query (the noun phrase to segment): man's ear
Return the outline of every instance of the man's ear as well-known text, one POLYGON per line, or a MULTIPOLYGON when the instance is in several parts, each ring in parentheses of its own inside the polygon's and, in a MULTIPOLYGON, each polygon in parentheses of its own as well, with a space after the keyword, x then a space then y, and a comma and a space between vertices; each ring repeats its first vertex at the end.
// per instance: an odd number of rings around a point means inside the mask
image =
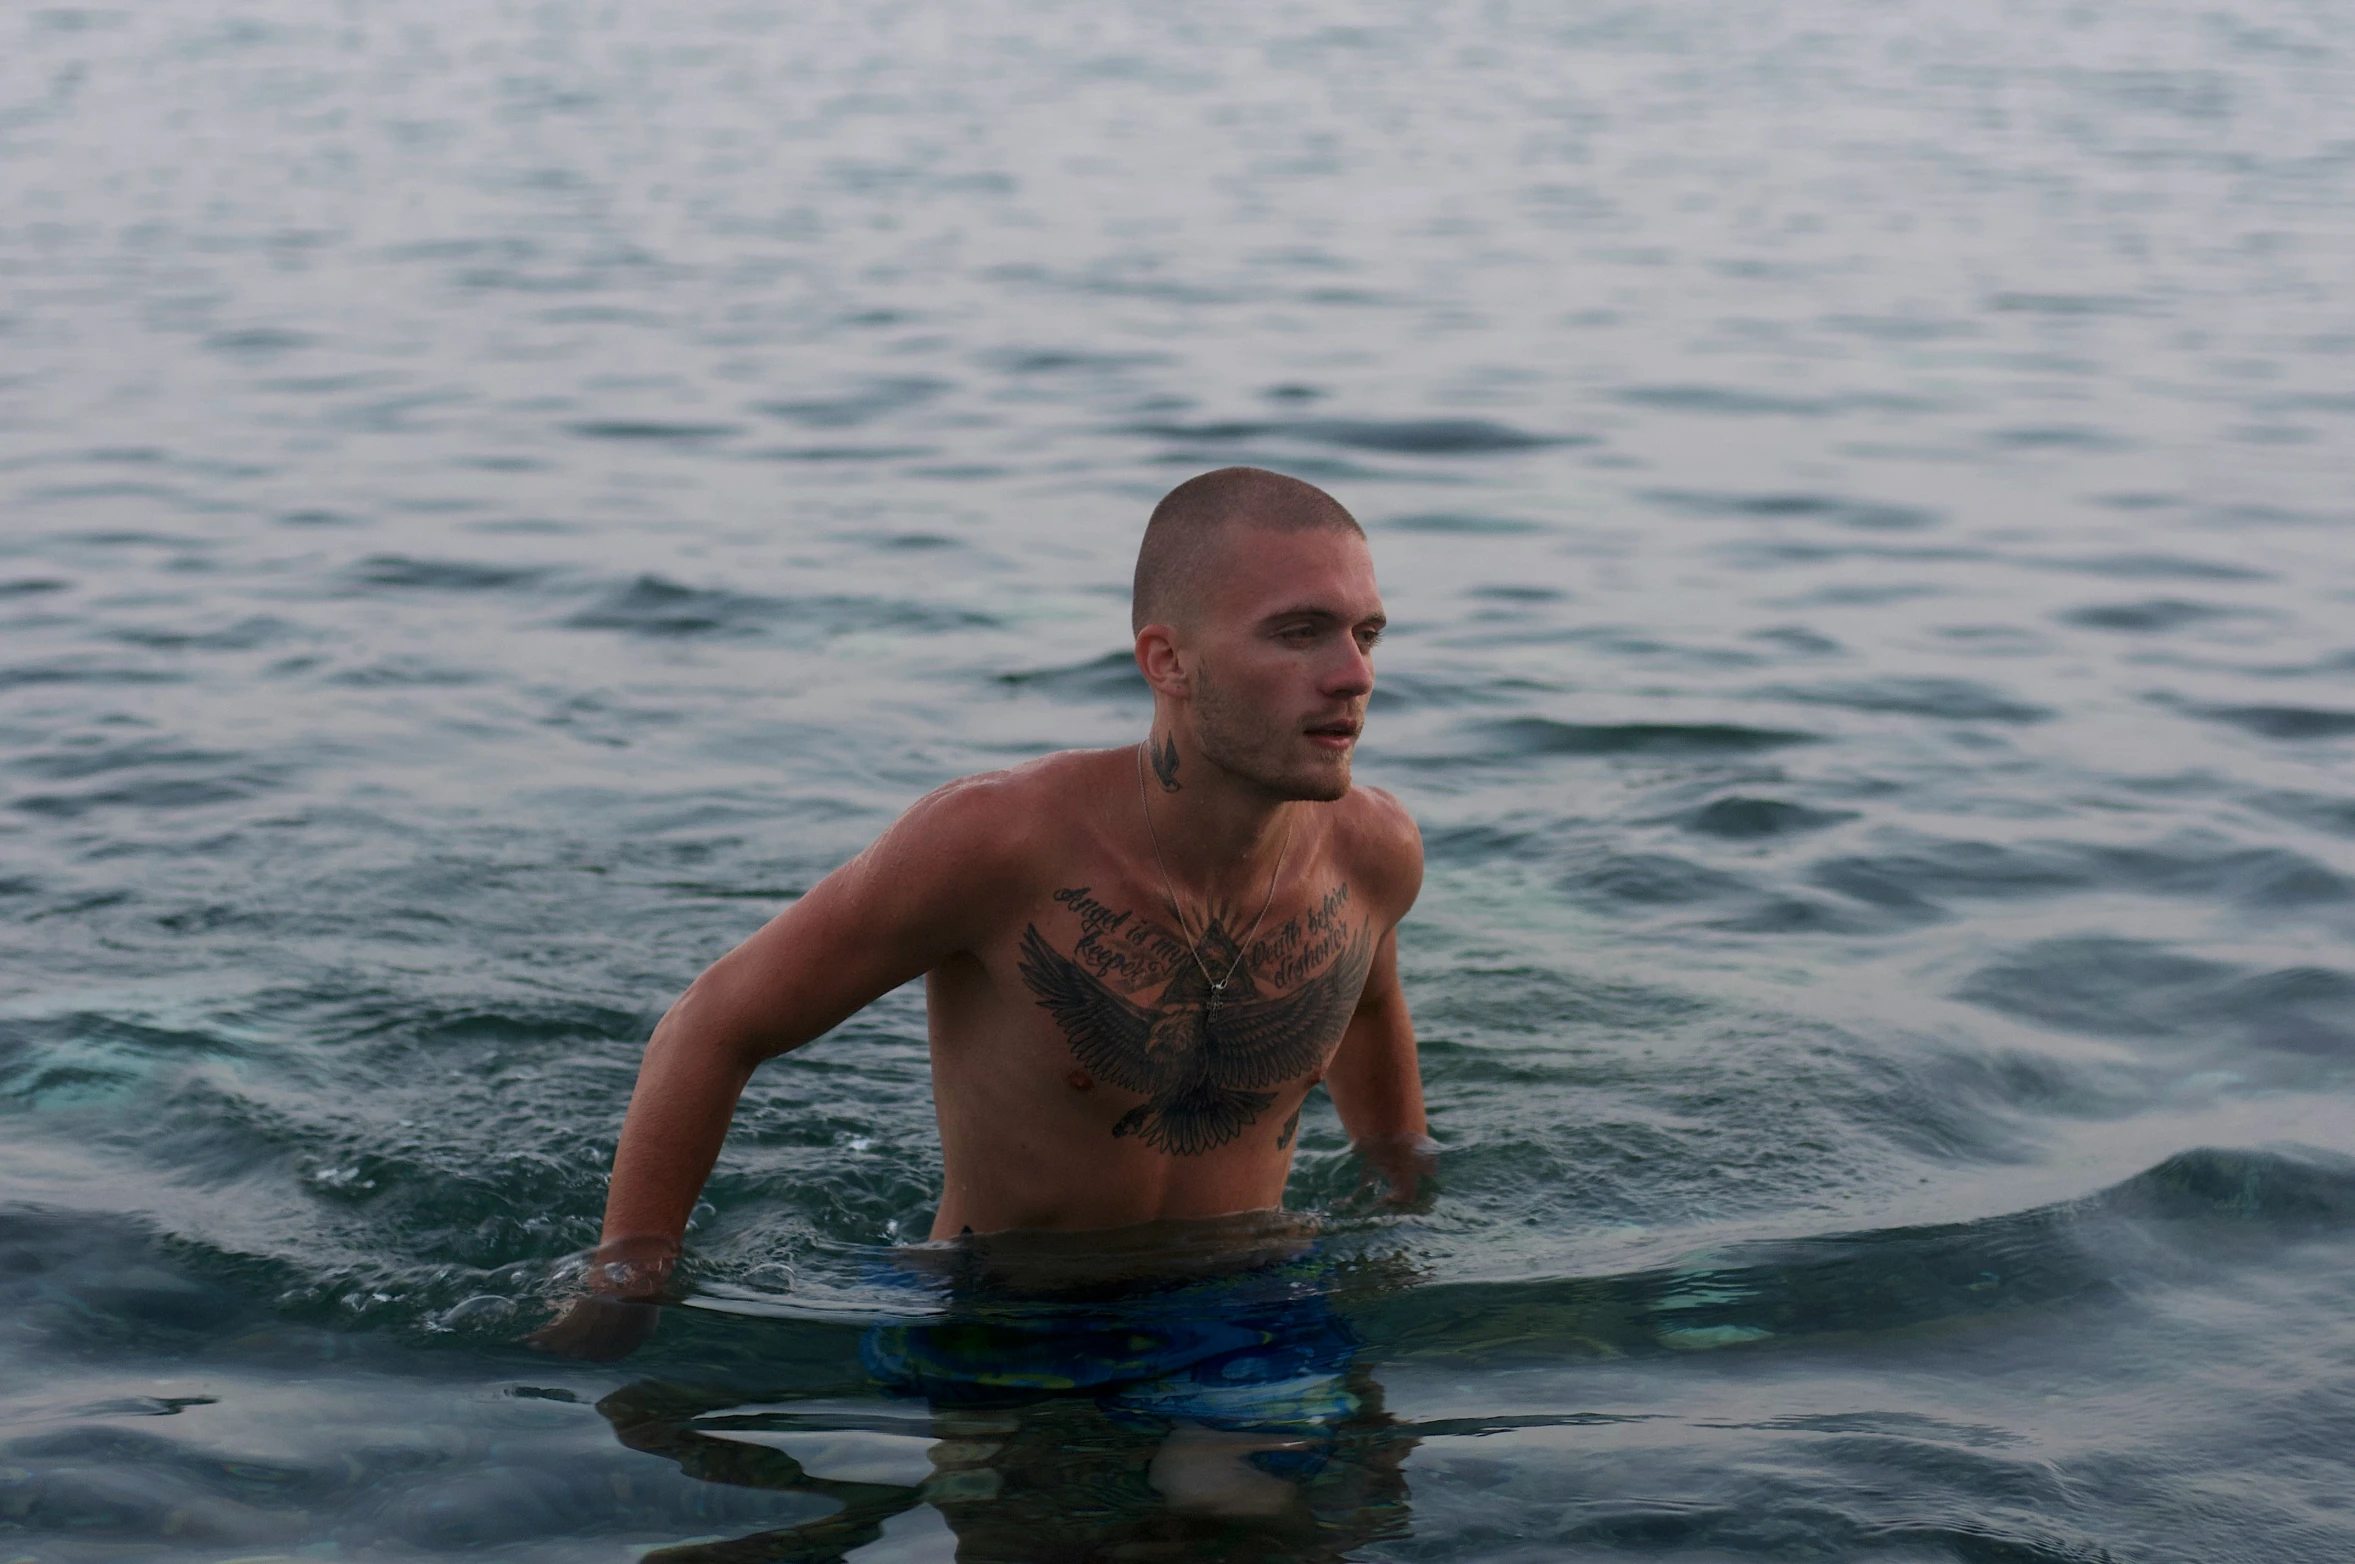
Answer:
POLYGON ((1140 670, 1149 686, 1158 694, 1181 698, 1190 696, 1190 673, 1179 650, 1176 631, 1166 624, 1149 624, 1137 633, 1135 644, 1135 657, 1140 670))

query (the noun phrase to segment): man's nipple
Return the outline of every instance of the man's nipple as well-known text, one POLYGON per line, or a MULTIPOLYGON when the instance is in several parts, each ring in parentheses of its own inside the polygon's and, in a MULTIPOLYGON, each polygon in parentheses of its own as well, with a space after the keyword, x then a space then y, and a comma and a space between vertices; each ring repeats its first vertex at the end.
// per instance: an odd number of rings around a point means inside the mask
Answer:
POLYGON ((1089 1091, 1095 1083, 1091 1074, 1083 1068, 1073 1068, 1066 1076, 1067 1082, 1075 1091, 1089 1091))

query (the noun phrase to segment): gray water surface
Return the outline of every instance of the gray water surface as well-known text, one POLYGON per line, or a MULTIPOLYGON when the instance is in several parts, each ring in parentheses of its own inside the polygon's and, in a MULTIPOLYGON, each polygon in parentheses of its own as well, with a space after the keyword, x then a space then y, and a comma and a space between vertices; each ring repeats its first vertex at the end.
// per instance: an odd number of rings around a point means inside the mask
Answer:
POLYGON ((921 1559, 963 1558, 2337 1560, 2355 1555, 2355 548, 2355 22, 2292 0, 2081 8, 1801 1, 1641 6, 247 4, 7 11, 0 42, 0 1558, 921 1559), (1326 1224, 1361 1411, 1277 1518, 1173 1517, 1143 1478, 1162 1433, 1074 1397, 970 1412, 886 1396, 859 1368, 860 1330, 926 1305, 886 1279, 892 1245, 926 1230, 938 1173, 917 992, 902 992, 756 1080, 695 1227, 687 1296, 637 1358, 594 1368, 522 1349, 595 1233, 612 1144, 646 1030, 694 974, 943 779, 1061 747, 1132 740, 1147 710, 1124 653, 1129 563, 1152 499, 1192 471, 1238 461, 1326 483, 1369 526, 1392 620, 1360 768, 1422 821, 1431 876, 1401 945, 1445 1168, 1427 1210, 1369 1212, 1328 1104, 1312 1103, 1290 1203, 1326 1224))

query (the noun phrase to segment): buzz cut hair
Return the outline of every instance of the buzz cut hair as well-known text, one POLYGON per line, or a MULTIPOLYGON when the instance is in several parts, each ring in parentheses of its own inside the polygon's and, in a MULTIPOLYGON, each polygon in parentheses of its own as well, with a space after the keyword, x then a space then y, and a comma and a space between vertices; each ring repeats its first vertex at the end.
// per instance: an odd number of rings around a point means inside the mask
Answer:
POLYGON ((1364 538, 1363 528, 1336 499, 1311 483, 1260 468, 1235 466, 1204 473, 1176 486, 1157 504, 1147 523, 1137 559, 1132 592, 1132 633, 1152 623, 1184 624, 1224 550, 1225 533, 1237 525, 1284 532, 1340 531, 1364 538))

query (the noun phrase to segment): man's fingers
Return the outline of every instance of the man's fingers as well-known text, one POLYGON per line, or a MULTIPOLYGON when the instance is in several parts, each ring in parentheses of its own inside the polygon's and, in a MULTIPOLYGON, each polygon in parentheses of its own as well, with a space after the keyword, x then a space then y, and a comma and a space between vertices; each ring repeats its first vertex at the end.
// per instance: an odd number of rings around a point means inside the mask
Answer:
POLYGON ((656 1305, 607 1297, 591 1296, 577 1299, 559 1318, 525 1338, 526 1344, 540 1350, 588 1361, 609 1362, 627 1356, 653 1335, 660 1313, 656 1305))
POLYGON ((1437 1144, 1424 1135, 1367 1137, 1356 1144, 1361 1160, 1358 1194, 1362 1197, 1371 1187, 1378 1173, 1388 1189, 1378 1203, 1399 1208, 1414 1205, 1422 1195, 1424 1183, 1435 1176, 1437 1144))

